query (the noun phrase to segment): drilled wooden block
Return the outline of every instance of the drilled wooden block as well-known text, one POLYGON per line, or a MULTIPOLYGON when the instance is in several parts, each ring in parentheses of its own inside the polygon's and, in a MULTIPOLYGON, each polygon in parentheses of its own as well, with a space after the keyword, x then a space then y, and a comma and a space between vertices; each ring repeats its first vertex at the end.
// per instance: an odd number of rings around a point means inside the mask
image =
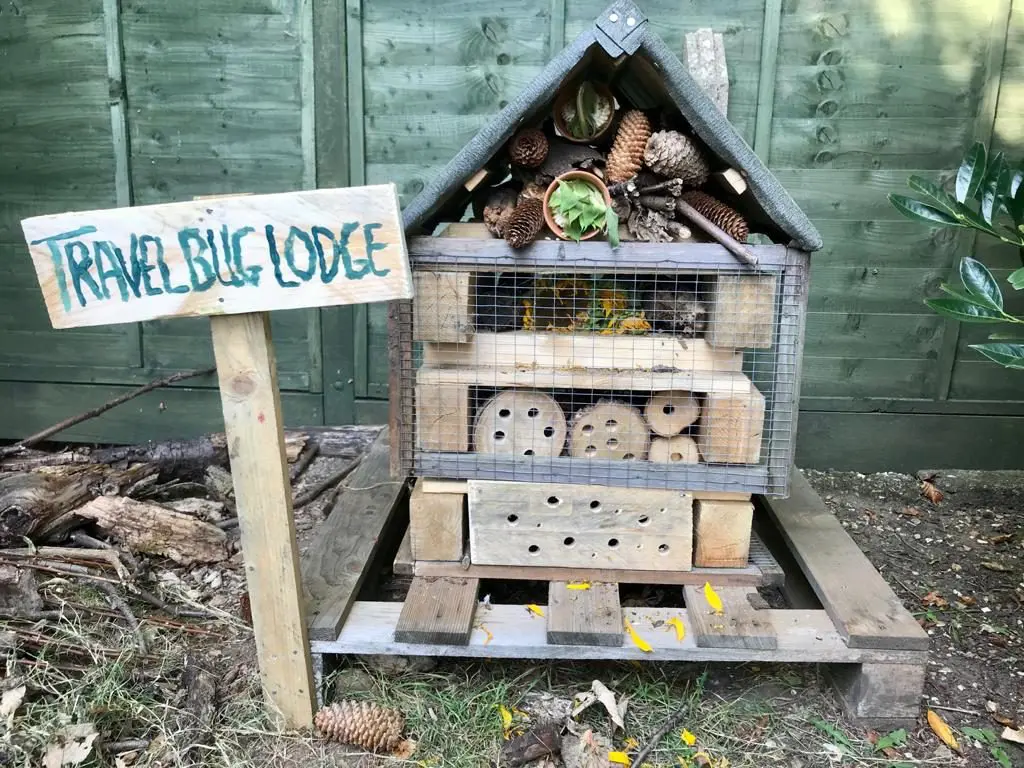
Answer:
POLYGON ((767 349, 772 346, 774 332, 776 283, 775 275, 719 275, 716 279, 710 296, 708 325, 705 337, 708 343, 714 347, 767 349))
POLYGON ((757 464, 760 459, 765 412, 765 398, 754 386, 731 393, 723 392, 714 392, 706 394, 697 440, 702 459, 709 463, 757 464))
POLYGON ((699 567, 739 568, 747 565, 750 546, 753 515, 753 504, 748 501, 719 501, 697 500, 694 505, 694 535, 695 543, 694 564, 699 567))
POLYGON ((418 482, 409 499, 410 533, 412 555, 415 560, 456 561, 462 559, 464 532, 464 493, 426 493, 418 482))
POLYGON ((470 557, 474 564, 686 571, 692 569, 692 496, 680 491, 558 484, 520 483, 493 481, 469 481, 470 557))

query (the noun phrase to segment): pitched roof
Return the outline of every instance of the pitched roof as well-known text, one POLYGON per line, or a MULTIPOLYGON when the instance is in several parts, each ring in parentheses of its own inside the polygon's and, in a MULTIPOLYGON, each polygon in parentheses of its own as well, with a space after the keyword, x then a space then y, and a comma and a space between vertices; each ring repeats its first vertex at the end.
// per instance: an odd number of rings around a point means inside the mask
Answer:
POLYGON ((592 54, 601 51, 613 61, 625 55, 650 65, 664 92, 679 110, 697 136, 723 161, 744 173, 754 202, 763 216, 789 237, 795 246, 808 251, 818 251, 823 245, 821 235, 792 198, 691 76, 685 66, 650 26, 645 15, 630 0, 616 0, 585 30, 546 65, 534 80, 465 145, 461 150, 402 211, 406 230, 419 228, 458 193, 467 179, 490 160, 521 125, 537 117, 552 100, 560 85, 592 54))

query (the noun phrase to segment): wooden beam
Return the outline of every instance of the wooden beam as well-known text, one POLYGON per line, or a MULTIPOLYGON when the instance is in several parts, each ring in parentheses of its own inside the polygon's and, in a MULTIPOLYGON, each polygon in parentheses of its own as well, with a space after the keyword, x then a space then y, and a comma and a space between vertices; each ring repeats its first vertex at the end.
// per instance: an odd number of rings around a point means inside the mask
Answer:
POLYGON ((425 493, 418 482, 411 495, 409 502, 410 525, 409 530, 413 560, 458 561, 463 556, 465 493, 425 493))
POLYGON ((591 582, 585 583, 552 581, 549 585, 549 595, 547 611, 547 642, 551 644, 570 645, 620 646, 623 642, 623 624, 618 585, 614 583, 591 582))
POLYGON ((280 401, 268 312, 211 317, 211 329, 218 374, 244 556, 257 654, 265 695, 290 727, 312 727, 314 690, 302 596, 280 401))
POLYGON ((765 499, 765 508, 776 523, 786 543, 837 629, 851 647, 925 650, 929 649, 929 638, 878 572, 797 469, 793 467, 790 477, 790 496, 786 499, 765 499))
POLYGON ((748 563, 753 515, 753 504, 749 501, 701 501, 695 501, 694 514, 695 566, 724 568, 743 567, 748 563))
POLYGON ((342 495, 327 519, 322 525, 316 541, 302 559, 303 584, 310 618, 310 637, 319 640, 330 640, 336 637, 365 577, 368 565, 377 552, 381 535, 390 521, 404 490, 404 482, 390 479, 389 464, 389 431, 384 429, 346 482, 352 488, 342 495))
POLYGON ((394 632, 395 642, 433 644, 447 644, 464 645, 469 642, 480 582, 476 579, 436 578, 418 578, 413 579, 394 632))
POLYGON ((893 728, 916 725, 920 714, 927 667, 923 658, 919 664, 879 664, 835 665, 827 670, 847 714, 859 724, 882 725, 893 728))
POLYGON ((685 586, 683 591, 689 620, 695 634, 697 645, 707 647, 771 650, 778 647, 776 632, 768 617, 768 612, 756 610, 748 599, 757 592, 748 588, 716 587, 715 590, 722 602, 722 612, 718 613, 709 605, 703 587, 685 586))

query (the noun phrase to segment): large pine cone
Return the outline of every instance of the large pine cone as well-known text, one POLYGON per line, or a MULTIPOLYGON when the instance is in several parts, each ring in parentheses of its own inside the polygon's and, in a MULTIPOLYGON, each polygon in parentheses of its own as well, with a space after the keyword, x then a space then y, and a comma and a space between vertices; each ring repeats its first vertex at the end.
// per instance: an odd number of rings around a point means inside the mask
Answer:
POLYGON ((699 190, 689 190, 682 195, 682 199, 718 227, 741 243, 745 242, 749 234, 749 227, 747 222, 741 214, 734 209, 711 196, 699 190))
POLYGON ((662 131, 652 134, 647 143, 644 155, 644 161, 649 168, 660 175, 672 178, 681 178, 689 186, 699 187, 707 182, 710 172, 710 167, 701 150, 694 141, 677 131, 662 131))
POLYGON ((638 110, 629 110, 623 117, 618 128, 614 142, 608 156, 606 167, 606 180, 612 183, 627 181, 637 173, 641 167, 646 146, 651 135, 651 127, 648 118, 638 110))
POLYGON ((529 198, 521 201, 509 218, 504 228, 504 237, 511 247, 516 248, 523 247, 534 241, 544 225, 543 201, 533 198, 529 198))
POLYGON ((344 700, 322 708, 315 716, 315 726, 326 739, 360 747, 368 751, 381 752, 394 750, 402 740, 405 718, 398 710, 381 707, 373 703, 344 700))
POLYGON ((517 191, 511 186, 501 186, 493 189, 488 194, 482 217, 485 224, 490 232, 499 237, 503 236, 505 227, 517 203, 517 191))
POLYGON ((535 168, 540 166, 547 157, 549 146, 548 140, 541 130, 530 128, 522 129, 512 137, 509 147, 509 158, 513 164, 528 168, 535 168))

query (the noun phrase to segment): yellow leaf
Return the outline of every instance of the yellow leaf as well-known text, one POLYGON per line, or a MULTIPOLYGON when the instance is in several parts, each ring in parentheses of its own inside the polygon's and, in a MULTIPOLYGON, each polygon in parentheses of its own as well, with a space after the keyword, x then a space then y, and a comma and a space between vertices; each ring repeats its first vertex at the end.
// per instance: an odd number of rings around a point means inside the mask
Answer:
POLYGON ((680 735, 681 741, 688 746, 693 746, 696 742, 696 736, 686 729, 683 729, 680 735))
POLYGON ((569 590, 589 590, 591 586, 590 582, 584 581, 580 582, 571 582, 566 585, 569 590))
POLYGON ((709 582, 706 582, 704 586, 704 595, 706 600, 715 613, 719 615, 723 614, 723 605, 721 599, 712 587, 709 582))
POLYGON ((505 740, 509 739, 512 727, 513 715, 509 709, 503 705, 499 704, 498 706, 498 710, 501 720, 503 733, 505 740))
POLYGON ((613 763, 627 766, 627 767, 631 765, 631 760, 625 752, 610 752, 608 755, 608 760, 613 763))
POLYGON ((485 635, 485 640, 483 644, 485 646, 489 644, 494 638, 493 633, 488 630, 485 625, 481 624, 477 625, 477 629, 481 630, 485 635))
POLYGON ((635 738, 631 737, 626 737, 624 740, 624 745, 627 749, 634 750, 639 749, 639 742, 635 738))
POLYGON ((530 613, 540 617, 544 617, 543 609, 539 606, 535 604, 527 604, 526 607, 530 613))
POLYGON ((938 738, 950 748, 958 752, 960 751, 960 747, 949 725, 937 714, 933 710, 928 710, 927 715, 927 720, 929 725, 938 738))
POLYGON ((674 617, 666 622, 667 625, 675 628, 677 640, 680 643, 685 637, 685 626, 680 618, 674 617))
POLYGON ((652 646, 639 635, 634 629, 628 620, 624 620, 625 628, 633 643, 644 652, 652 652, 653 650, 652 646))

